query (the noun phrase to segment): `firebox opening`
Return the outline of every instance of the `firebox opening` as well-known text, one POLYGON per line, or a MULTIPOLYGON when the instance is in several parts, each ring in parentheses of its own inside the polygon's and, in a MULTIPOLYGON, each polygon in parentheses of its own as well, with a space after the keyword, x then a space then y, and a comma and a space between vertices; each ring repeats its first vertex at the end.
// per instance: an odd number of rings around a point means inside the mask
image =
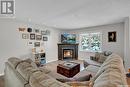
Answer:
POLYGON ((71 58, 72 60, 73 56, 73 50, 71 49, 64 49, 63 51, 63 55, 64 59, 69 58, 71 58))

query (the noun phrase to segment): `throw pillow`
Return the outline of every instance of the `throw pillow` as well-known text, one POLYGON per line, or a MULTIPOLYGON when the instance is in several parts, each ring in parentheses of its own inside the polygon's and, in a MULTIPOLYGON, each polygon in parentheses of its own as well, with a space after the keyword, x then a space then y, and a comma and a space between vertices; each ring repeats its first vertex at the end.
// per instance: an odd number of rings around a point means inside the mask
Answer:
POLYGON ((37 68, 38 68, 35 62, 31 62, 32 67, 37 68))
POLYGON ((86 68, 89 64, 88 65, 87 61, 83 60, 84 67, 86 68))
POLYGON ((29 58, 27 59, 26 59, 20 62, 26 62, 30 64, 31 64, 32 67, 37 68, 38 68, 35 62, 31 61, 33 60, 29 58))
POLYGON ((103 63, 107 58, 107 57, 101 54, 99 60, 98 61, 99 63, 103 63))
POLYGON ((111 55, 113 53, 110 51, 104 51, 104 55, 107 56, 111 55))
POLYGON ((90 60, 95 60, 96 58, 97 57, 91 56, 90 55, 90 60))
POLYGON ((80 77, 75 78, 77 77, 73 78, 77 81, 89 81, 92 76, 91 74, 86 74, 88 75, 85 75, 81 77, 80 77))
POLYGON ((39 70, 45 73, 45 74, 49 74, 47 73, 52 72, 45 67, 39 67, 39 70))
POLYGON ((26 62, 30 64, 33 62, 30 58, 20 61, 22 62, 26 62))
POLYGON ((95 55, 95 61, 98 61, 99 57, 100 59, 100 54, 102 53, 96 52, 95 55))

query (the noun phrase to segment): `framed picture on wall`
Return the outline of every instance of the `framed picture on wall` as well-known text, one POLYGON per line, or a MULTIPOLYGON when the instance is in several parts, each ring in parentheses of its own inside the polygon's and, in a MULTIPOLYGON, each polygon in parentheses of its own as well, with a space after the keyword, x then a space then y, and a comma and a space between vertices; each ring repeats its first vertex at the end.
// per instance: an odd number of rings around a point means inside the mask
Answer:
POLYGON ((19 32, 25 32, 26 28, 19 28, 19 32))
POLYGON ((40 47, 40 42, 35 42, 34 45, 34 47, 40 47))
POLYGON ((29 46, 33 46, 33 42, 28 42, 27 45, 29 46))
POLYGON ((42 35, 36 35, 36 40, 42 40, 42 35))
POLYGON ((43 41, 48 41, 48 37, 43 36, 43 41))
POLYGON ((35 33, 39 33, 41 31, 38 29, 34 29, 35 33))
POLYGON ((35 34, 30 34, 30 40, 35 40, 35 34))
POLYGON ((42 35, 46 35, 46 31, 43 31, 42 29, 41 34, 42 35))
POLYGON ((27 32, 31 33, 32 32, 32 28, 27 28, 27 32))
POLYGON ((23 33, 22 35, 22 39, 29 39, 29 34, 23 33))
POLYGON ((116 42, 117 38, 116 33, 116 31, 111 31, 113 32, 108 32, 108 42, 116 42))

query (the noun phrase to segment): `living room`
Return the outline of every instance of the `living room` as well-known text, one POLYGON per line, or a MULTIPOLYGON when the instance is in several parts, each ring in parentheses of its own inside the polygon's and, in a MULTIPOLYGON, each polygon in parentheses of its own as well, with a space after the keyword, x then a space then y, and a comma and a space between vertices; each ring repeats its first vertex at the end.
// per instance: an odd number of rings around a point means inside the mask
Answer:
MULTIPOLYGON (((2 16, 1 15, 0 24, 1 31, 0 34, 0 38, 1 42, 0 49, 1 47, 0 54, 0 64, 1 62, 0 70, 0 74, 2 77, 5 73, 4 74, 5 66, 5 62, 7 62, 10 57, 15 57, 24 60, 29 58, 35 62, 35 59, 33 54, 34 50, 36 53, 41 52, 41 51, 45 53, 46 63, 44 64, 48 64, 55 61, 58 61, 58 44, 64 44, 61 37, 66 34, 75 35, 75 42, 72 44, 78 44, 78 55, 77 60, 84 60, 88 59, 92 56, 95 56, 95 53, 97 49, 93 50, 94 49, 88 50, 89 49, 83 50, 81 41, 83 38, 82 36, 86 34, 99 33, 100 33, 100 46, 95 46, 100 48, 97 51, 102 52, 106 51, 114 53, 120 56, 122 59, 126 72, 127 73, 129 69, 130 63, 129 55, 130 49, 130 32, 129 34, 130 28, 130 24, 129 19, 130 21, 129 13, 130 9, 129 8, 129 1, 112 2, 106 3, 105 0, 100 2, 97 2, 93 3, 94 1, 88 2, 92 4, 88 6, 95 5, 91 10, 91 11, 87 8, 85 9, 91 12, 89 13, 93 13, 93 9, 97 7, 98 11, 94 10, 96 15, 97 12, 96 19, 94 15, 95 14, 88 14, 83 12, 85 8, 83 5, 82 10, 78 6, 83 4, 85 1, 84 0, 80 1, 76 1, 74 5, 71 2, 72 7, 75 6, 75 10, 76 8, 80 9, 70 13, 66 13, 72 10, 68 7, 71 5, 66 6, 65 6, 67 10, 67 11, 62 12, 62 6, 60 15, 59 16, 55 14, 58 14, 57 8, 61 8, 59 7, 61 6, 55 3, 58 2, 63 5, 64 3, 60 1, 52 2, 45 2, 49 4, 54 4, 55 9, 49 9, 50 8, 44 4, 46 6, 42 8, 48 8, 49 13, 44 13, 47 9, 43 9, 38 6, 42 6, 39 2, 43 3, 44 1, 37 2, 37 8, 33 10, 29 11, 31 9, 27 9, 25 8, 29 6, 25 3, 30 3, 29 1, 15 1, 16 6, 15 8, 16 12, 14 16, 16 18, 2 18, 2 16), (37 34, 41 34, 41 31, 46 31, 44 32, 48 34, 42 34, 42 40, 31 40, 31 39, 30 35, 35 33, 35 35, 37 34), (109 16, 110 14, 105 14, 108 12, 102 12, 102 10, 106 10, 107 11, 110 7, 105 5, 112 5, 110 12, 113 17, 109 16), (112 35, 112 33, 114 33, 115 39, 112 41, 109 40, 112 35), (34 43, 37 43, 35 42, 40 42, 40 46, 36 47, 34 43), (102 3, 103 3, 104 9, 103 8, 103 7, 98 7, 98 5, 102 5, 102 3), (36 11, 39 9, 43 11, 43 12, 36 11), (17 11, 20 10, 25 11, 25 13, 23 12, 17 11), (45 14, 42 17, 41 13, 45 14), (52 19, 52 22, 47 22, 51 20, 52 19), (25 4, 25 7, 21 5, 25 4), (51 12, 55 11, 53 14, 51 12), (32 16, 27 16, 30 15, 33 14, 32 16), (66 15, 65 14, 70 16, 63 16, 66 15), (40 18, 45 18, 43 20, 40 18), (43 21, 48 19, 48 21, 43 21), (70 18, 74 20, 72 20, 68 19, 70 18), (24 38, 24 35, 28 35, 26 36, 24 38), (120 14, 120 13, 124 13, 125 14, 120 14), (55 17, 54 21, 53 17, 55 17), (89 18, 93 18, 92 20, 89 18), (34 30, 38 30, 37 32, 34 30), (88 16, 85 18, 83 17, 88 16), (116 5, 114 6, 112 4, 116 5), (120 8, 120 10, 117 9, 120 8), (64 17, 64 20, 62 18, 64 17), (78 12, 80 13, 75 13, 78 12), (114 12, 116 13, 111 13, 114 12), (101 18, 103 17, 104 19, 101 18)), ((33 6, 35 5, 36 1, 32 1, 33 5, 30 5, 30 8, 34 8, 33 6)), ((68 4, 68 2, 63 0, 64 1, 66 5, 68 4)), ((29 86, 32 87, 37 87, 35 86, 29 86)), ((88 3, 87 0, 86 3, 88 3)), ((9 86, 12 87, 14 86, 9 86)), ((49 86, 52 87, 54 86, 49 86)))

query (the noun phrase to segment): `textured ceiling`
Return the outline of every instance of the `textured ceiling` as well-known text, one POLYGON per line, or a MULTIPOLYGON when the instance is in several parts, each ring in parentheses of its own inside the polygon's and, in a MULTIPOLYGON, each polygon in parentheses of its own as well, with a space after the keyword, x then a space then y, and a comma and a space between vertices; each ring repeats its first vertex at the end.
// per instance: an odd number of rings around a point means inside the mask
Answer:
POLYGON ((130 14, 130 0, 15 0, 16 18, 17 19, 25 21, 30 21, 34 23, 41 24, 48 26, 57 28, 62 29, 74 29, 86 27, 101 25, 106 24, 119 22, 123 21, 124 16, 125 17, 128 17, 130 14))

